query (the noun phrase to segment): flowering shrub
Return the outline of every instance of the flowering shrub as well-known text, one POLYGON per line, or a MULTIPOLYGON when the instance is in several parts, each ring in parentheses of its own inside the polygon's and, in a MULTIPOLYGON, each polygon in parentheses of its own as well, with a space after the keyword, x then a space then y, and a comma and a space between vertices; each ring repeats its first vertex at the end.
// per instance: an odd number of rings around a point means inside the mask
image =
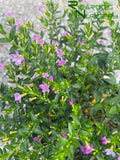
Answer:
MULTIPOLYGON (((1 71, 7 70, 6 74, 10 80, 9 82, 13 84, 13 87, 9 87, 3 83, 0 85, 0 106, 3 113, 0 118, 0 137, 5 147, 0 149, 0 159, 25 159, 65 160, 77 160, 81 159, 86 160, 114 160, 120 159, 120 90, 120 84, 116 82, 114 75, 114 70, 120 69, 120 32, 119 23, 115 23, 113 18, 114 14, 109 11, 108 3, 104 2, 104 15, 94 16, 97 18, 91 18, 90 22, 84 23, 88 16, 84 17, 76 13, 74 9, 66 9, 61 17, 57 17, 59 4, 55 4, 51 1, 43 4, 47 8, 45 12, 42 5, 38 10, 45 16, 37 17, 44 25, 49 39, 44 40, 44 31, 36 32, 33 26, 30 22, 22 21, 15 21, 13 13, 7 13, 8 17, 7 20, 10 27, 8 34, 0 23, 0 34, 4 36, 0 38, 0 42, 9 43, 12 45, 9 53, 11 56, 10 64, 0 64, 1 71), (108 27, 111 40, 111 44, 104 45, 103 41, 109 41, 102 33, 108 27), (68 26, 63 25, 62 21, 68 14, 68 26), (104 22, 110 24, 105 26, 104 22)), ((80 12, 84 9, 86 0, 78 5, 80 12)))

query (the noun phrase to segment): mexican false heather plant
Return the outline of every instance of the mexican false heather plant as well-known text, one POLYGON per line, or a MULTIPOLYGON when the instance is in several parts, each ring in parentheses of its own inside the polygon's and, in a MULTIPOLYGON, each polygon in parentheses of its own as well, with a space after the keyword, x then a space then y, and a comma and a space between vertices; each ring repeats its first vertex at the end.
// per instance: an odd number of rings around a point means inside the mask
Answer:
MULTIPOLYGON (((9 52, 11 59, 9 64, 0 64, 1 73, 7 70, 6 74, 9 79, 9 83, 14 84, 9 87, 2 82, 0 86, 0 107, 3 113, 0 117, 0 138, 4 146, 0 151, 0 159, 10 159, 20 160, 24 159, 37 160, 41 159, 46 160, 105 160, 115 160, 120 159, 120 84, 116 82, 114 75, 114 70, 120 69, 120 30, 119 23, 115 23, 113 18, 114 14, 109 11, 109 3, 104 2, 101 14, 96 16, 94 12, 94 17, 90 19, 87 18, 87 11, 85 12, 86 16, 81 15, 76 12, 74 8, 70 8, 66 9, 61 17, 57 16, 58 12, 59 4, 55 4, 51 1, 42 4, 38 9, 43 16, 37 17, 44 26, 48 39, 45 39, 44 31, 39 32, 35 31, 33 25, 29 22, 24 21, 20 22, 14 20, 14 14, 8 13, 7 21, 11 29, 8 34, 0 23, 0 33, 3 37, 0 40, 1 43, 10 43, 11 47, 9 52), (62 23, 67 14, 68 17, 66 26, 62 23), (109 38, 106 37, 103 31, 107 29, 109 38), (107 43, 111 37, 111 43, 107 43)), ((78 5, 79 13, 85 9, 86 1, 80 1, 78 5)))

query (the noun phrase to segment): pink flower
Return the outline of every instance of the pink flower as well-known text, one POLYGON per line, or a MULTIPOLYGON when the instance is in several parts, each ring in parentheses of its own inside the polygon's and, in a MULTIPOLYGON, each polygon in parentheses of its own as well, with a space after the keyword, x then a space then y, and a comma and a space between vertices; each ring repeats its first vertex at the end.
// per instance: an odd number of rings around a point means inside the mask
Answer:
POLYGON ((101 13, 104 13, 104 10, 100 10, 101 13))
POLYGON ((60 92, 56 90, 55 91, 54 89, 54 93, 57 94, 60 92))
POLYGON ((35 73, 34 75, 35 79, 37 77, 37 73, 35 73))
POLYGON ((87 3, 87 1, 86 0, 82 0, 82 3, 87 3))
POLYGON ((39 11, 42 11, 42 6, 40 6, 39 11))
POLYGON ((46 92, 50 93, 48 92, 50 92, 49 85, 48 87, 47 83, 43 82, 45 83, 39 85, 39 86, 42 90, 43 93, 46 92))
POLYGON ((93 152, 93 144, 88 143, 89 147, 88 149, 87 146, 82 146, 80 147, 82 152, 85 154, 91 154, 89 153, 93 152))
POLYGON ((85 45, 85 41, 84 42, 83 40, 82 45, 85 45))
POLYGON ((71 106, 73 104, 73 100, 72 99, 68 102, 71 106))
POLYGON ((34 33, 33 38, 38 39, 42 38, 41 37, 40 35, 35 35, 34 33))
POLYGON ((61 66, 67 63, 65 62, 67 61, 62 60, 61 59, 58 63, 59 66, 61 66))
POLYGON ((14 28, 11 26, 10 29, 10 31, 14 28))
POLYGON ((72 35, 75 33, 71 32, 72 35))
POLYGON ((25 60, 22 56, 21 54, 20 56, 18 51, 15 51, 16 54, 11 54, 12 58, 13 58, 12 62, 15 62, 15 66, 16 64, 17 66, 21 64, 21 62, 25 61, 25 60))
POLYGON ((60 44, 56 41, 57 42, 53 41, 52 41, 52 44, 54 44, 58 46, 60 44))
POLYGON ((53 76, 49 76, 51 77, 49 78, 52 83, 53 80, 53 76))
POLYGON ((49 76, 49 74, 47 73, 42 73, 42 77, 45 78, 49 76))
POLYGON ((79 44, 81 42, 79 38, 78 40, 79 44))
POLYGON ((15 99, 15 101, 19 101, 20 104, 21 102, 21 97, 19 93, 15 93, 14 95, 15 99))
POLYGON ((120 158, 119 156, 117 160, 120 160, 120 158))
POLYGON ((38 142, 41 143, 41 140, 40 142, 39 137, 34 137, 33 140, 38 142))
POLYGON ((67 133, 63 132, 62 136, 67 139, 67 133))
POLYGON ((103 43, 103 40, 100 40, 99 42, 100 44, 103 43))
POLYGON ((14 25, 16 26, 16 30, 20 29, 19 28, 19 24, 23 25, 24 24, 24 20, 20 21, 22 22, 16 21, 14 25))
POLYGON ((105 149, 106 155, 112 155, 112 157, 115 157, 115 152, 113 152, 113 151, 109 149, 105 149))
POLYGON ((102 139, 102 143, 106 145, 107 144, 107 140, 106 137, 103 137, 102 139))
POLYGON ((112 34, 111 30, 109 33, 108 31, 108 35, 111 35, 112 34))
POLYGON ((0 64, 0 69, 3 71, 6 64, 5 62, 4 64, 0 64))
POLYGON ((13 12, 9 13, 7 11, 6 15, 9 16, 13 16, 13 12))
POLYGON ((85 50, 85 53, 89 54, 90 51, 85 50))
POLYGON ((63 32, 62 36, 66 36, 67 32, 68 31, 64 31, 64 34, 63 32))
POLYGON ((39 43, 40 45, 45 43, 43 42, 45 41, 38 41, 38 45, 39 43))
POLYGON ((63 51, 60 49, 59 50, 58 48, 57 55, 60 59, 63 55, 63 51))

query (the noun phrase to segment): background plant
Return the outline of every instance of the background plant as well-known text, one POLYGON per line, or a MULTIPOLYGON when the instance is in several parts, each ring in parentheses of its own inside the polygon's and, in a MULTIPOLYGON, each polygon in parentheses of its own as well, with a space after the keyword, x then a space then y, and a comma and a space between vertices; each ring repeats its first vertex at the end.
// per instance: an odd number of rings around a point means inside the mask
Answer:
MULTIPOLYGON (((46 12, 40 6, 39 11, 45 15, 37 18, 43 23, 49 37, 48 40, 44 40, 44 31, 37 32, 34 30, 34 26, 29 22, 21 21, 23 22, 16 21, 9 13, 8 23, 10 26, 10 33, 6 32, 2 25, 0 25, 0 32, 4 37, 0 38, 0 42, 11 43, 12 47, 10 48, 11 62, 10 64, 1 65, 2 71, 4 67, 7 71, 7 75, 10 79, 9 83, 13 83, 13 87, 8 87, 2 83, 0 87, 0 94, 1 92, 0 102, 1 110, 5 112, 0 118, 0 136, 5 145, 3 149, 0 149, 1 154, 0 157, 2 159, 54 159, 66 159, 70 160, 85 159, 83 160, 91 159, 98 160, 117 159, 119 155, 120 149, 119 138, 120 134, 119 129, 120 115, 119 84, 117 84, 114 75, 114 69, 120 69, 119 56, 119 28, 119 23, 115 23, 113 18, 114 14, 109 11, 108 3, 104 1, 104 15, 100 15, 90 19, 90 22, 85 23, 86 18, 76 13, 74 9, 66 9, 61 17, 57 17, 59 4, 55 5, 52 1, 45 3, 46 7, 46 12), (105 46, 102 41, 108 41, 108 39, 103 36, 103 31, 107 28, 109 28, 112 40, 111 45, 105 46), (63 25, 62 21, 67 14, 68 18, 68 26, 63 25), (105 26, 104 22, 110 24, 105 26), (9 107, 5 107, 7 103, 9 107), (108 47, 110 51, 107 50, 108 47)), ((84 8, 84 4, 80 3, 78 7, 81 12, 84 8)))

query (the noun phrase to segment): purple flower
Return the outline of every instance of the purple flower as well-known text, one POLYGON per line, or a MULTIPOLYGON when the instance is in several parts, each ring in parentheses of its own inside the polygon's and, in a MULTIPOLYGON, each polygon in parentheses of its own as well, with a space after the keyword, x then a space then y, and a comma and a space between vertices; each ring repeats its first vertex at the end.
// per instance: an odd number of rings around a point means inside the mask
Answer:
POLYGON ((104 13, 104 10, 100 10, 101 13, 104 13))
POLYGON ((41 37, 40 35, 35 35, 34 33, 33 38, 38 39, 42 38, 41 37))
POLYGON ((37 73, 35 73, 34 75, 35 79, 37 77, 37 73))
POLYGON ((38 142, 41 143, 41 140, 40 142, 39 137, 34 137, 33 140, 38 142))
POLYGON ((56 41, 57 42, 53 41, 52 41, 52 44, 54 44, 58 46, 60 44, 56 41))
POLYGON ((62 60, 61 59, 58 63, 59 66, 61 66, 67 63, 65 62, 67 61, 62 60))
POLYGON ((6 64, 5 62, 4 64, 0 64, 0 69, 3 71, 6 64))
POLYGON ((15 99, 15 101, 19 101, 20 104, 21 102, 21 97, 19 93, 15 93, 14 95, 15 99))
POLYGON ((87 3, 87 1, 86 0, 82 0, 82 3, 87 3))
POLYGON ((56 94, 60 93, 56 90, 54 90, 54 93, 56 94))
POLYGON ((38 45, 39 43, 40 45, 45 43, 43 42, 45 41, 38 41, 38 45))
POLYGON ((42 73, 42 77, 45 78, 49 76, 49 74, 47 73, 42 73))
POLYGON ((90 51, 85 50, 85 53, 89 54, 90 51))
POLYGON ((107 144, 107 140, 106 137, 103 137, 102 139, 102 143, 106 145, 107 144))
POLYGON ((13 12, 9 13, 7 11, 6 15, 9 16, 13 16, 13 12))
POLYGON ((63 137, 67 139, 67 133, 63 132, 62 135, 63 137))
POLYGON ((53 80, 53 76, 49 76, 51 77, 49 78, 52 83, 53 80))
POLYGON ((75 33, 71 32, 72 35, 75 33))
POLYGON ((106 155, 112 155, 110 156, 115 157, 115 152, 113 152, 113 151, 109 149, 105 149, 106 155))
POLYGON ((23 25, 24 24, 24 20, 20 21, 22 22, 16 21, 14 25, 16 26, 16 30, 20 29, 19 28, 19 24, 23 25))
POLYGON ((42 6, 40 6, 39 11, 42 11, 42 6))
POLYGON ((85 41, 84 42, 83 40, 82 45, 85 45, 85 41))
POLYGON ((103 40, 100 40, 99 42, 100 44, 103 43, 103 40))
POLYGON ((68 31, 64 31, 64 34, 63 32, 62 36, 66 36, 67 32, 68 31))
POLYGON ((47 62, 47 58, 45 58, 46 63, 47 62))
POLYGON ((81 42, 79 38, 78 40, 79 44, 81 42))
POLYGON ((10 31, 14 28, 11 26, 10 29, 10 31))
POLYGON ((120 160, 120 158, 119 156, 117 160, 120 160))
POLYGON ((49 85, 48 87, 47 83, 43 82, 45 83, 39 85, 39 86, 42 90, 43 93, 46 92, 50 93, 48 92, 50 92, 49 85))
POLYGON ((72 99, 68 102, 71 106, 73 104, 73 100, 72 99))
POLYGON ((12 62, 15 62, 15 66, 16 64, 17 66, 21 64, 21 62, 25 61, 25 60, 22 56, 21 54, 20 56, 18 51, 15 51, 16 54, 11 54, 12 58, 13 58, 12 62))
POLYGON ((88 149, 87 146, 82 146, 80 147, 82 152, 85 154, 91 154, 89 153, 93 152, 93 144, 88 143, 88 147, 89 145, 88 149))
POLYGON ((108 35, 111 35, 113 33, 110 31, 109 30, 108 35))
POLYGON ((59 50, 58 48, 57 55, 60 59, 63 55, 63 51, 60 49, 59 50))

